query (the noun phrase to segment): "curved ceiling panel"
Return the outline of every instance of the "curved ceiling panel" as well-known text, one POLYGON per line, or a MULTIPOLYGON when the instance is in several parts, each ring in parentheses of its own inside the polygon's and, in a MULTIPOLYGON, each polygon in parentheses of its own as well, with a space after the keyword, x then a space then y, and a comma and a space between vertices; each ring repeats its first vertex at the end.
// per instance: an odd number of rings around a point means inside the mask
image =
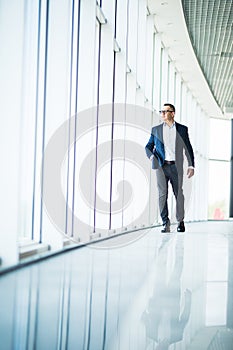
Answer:
POLYGON ((204 75, 215 98, 222 111, 233 111, 233 52, 233 0, 181 0, 185 18, 192 45, 204 75))

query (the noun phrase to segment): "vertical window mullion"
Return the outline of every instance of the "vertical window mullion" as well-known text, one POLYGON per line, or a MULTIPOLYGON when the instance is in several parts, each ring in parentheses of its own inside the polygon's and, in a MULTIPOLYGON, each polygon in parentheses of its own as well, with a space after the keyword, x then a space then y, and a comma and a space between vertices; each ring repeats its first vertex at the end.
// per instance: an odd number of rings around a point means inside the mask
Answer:
POLYGON ((94 217, 94 225, 93 223, 94 229, 94 233, 96 230, 96 210, 97 190, 97 183, 98 153, 98 138, 99 132, 98 128, 99 122, 99 109, 100 89, 100 71, 101 51, 101 38, 102 26, 99 22, 98 25, 98 53, 97 72, 97 101, 96 120, 96 133, 95 162, 94 181, 94 209, 93 213, 94 217))
MULTIPOLYGON (((111 135, 111 151, 110 170, 110 188, 109 207, 109 229, 111 229, 112 223, 112 192, 113 172, 113 151, 114 127, 114 117, 115 111, 114 107, 115 97, 115 84, 116 64, 116 52, 114 49, 113 54, 113 84, 112 89, 113 87, 112 94, 112 116, 111 135)), ((116 40, 117 22, 117 0, 115 0, 115 13, 114 32, 114 40, 116 40)))
POLYGON ((37 161, 37 135, 38 115, 39 93, 39 79, 40 57, 40 45, 41 23, 41 0, 39 0, 38 7, 38 25, 37 46, 37 57, 36 61, 37 61, 36 82, 36 86, 35 107, 35 130, 34 151, 34 162, 33 169, 34 167, 33 178, 33 186, 32 201, 32 205, 31 226, 31 239, 34 240, 35 236, 35 221, 34 223, 35 215, 35 209, 36 187, 36 175, 37 165, 36 167, 37 161))
POLYGON ((71 134, 71 127, 72 107, 72 86, 73 66, 73 57, 74 51, 73 53, 74 47, 73 43, 74 37, 74 22, 75 4, 75 0, 73 0, 72 3, 72 12, 71 33, 70 54, 70 80, 69 89, 70 87, 69 96, 69 118, 68 139, 68 145, 67 166, 67 171, 66 192, 66 204, 65 225, 65 234, 68 234, 68 219, 69 199, 69 186, 70 166, 70 154, 71 134))
POLYGON ((78 13, 77 34, 77 53, 76 58, 77 56, 76 67, 76 84, 75 105, 75 113, 74 134, 74 144, 73 165, 73 173, 72 194, 72 218, 71 235, 73 238, 74 232, 74 221, 75 214, 74 216, 75 204, 75 196, 76 176, 76 145, 77 125, 77 120, 78 100, 78 87, 79 67, 79 49, 80 29, 80 18, 81 4, 81 0, 79 0, 78 3, 78 13))
POLYGON ((163 49, 161 46, 160 53, 160 75, 159 79, 160 83, 159 92, 159 106, 161 106, 162 102, 162 79, 163 71, 162 73, 163 64, 162 66, 163 54, 163 49))
POLYGON ((47 74, 48 54, 48 44, 49 24, 49 0, 47 0, 46 7, 46 18, 45 45, 44 66, 45 64, 44 73, 44 84, 43 105, 43 122, 42 143, 42 158, 41 175, 42 173, 41 180, 41 191, 40 212, 40 224, 39 239, 39 243, 42 243, 43 239, 42 234, 43 236, 43 228, 42 230, 43 224, 43 195, 44 175, 44 157, 43 159, 45 144, 45 135, 46 115, 46 108, 47 88, 47 74))

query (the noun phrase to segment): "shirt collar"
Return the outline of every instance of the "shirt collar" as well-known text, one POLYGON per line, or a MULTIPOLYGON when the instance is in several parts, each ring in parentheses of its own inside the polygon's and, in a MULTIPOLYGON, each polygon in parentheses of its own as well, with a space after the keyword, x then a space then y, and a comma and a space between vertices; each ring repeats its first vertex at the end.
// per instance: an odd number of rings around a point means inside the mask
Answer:
POLYGON ((163 121, 163 126, 167 127, 172 128, 175 126, 175 120, 172 125, 170 127, 164 122, 163 121))

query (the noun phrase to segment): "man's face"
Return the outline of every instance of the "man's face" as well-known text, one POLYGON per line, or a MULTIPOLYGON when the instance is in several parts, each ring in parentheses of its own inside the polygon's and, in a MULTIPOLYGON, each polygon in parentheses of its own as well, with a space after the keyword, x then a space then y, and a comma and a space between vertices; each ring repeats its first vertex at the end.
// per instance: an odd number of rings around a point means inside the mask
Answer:
POLYGON ((171 107, 169 106, 163 106, 163 109, 161 114, 162 118, 163 121, 167 123, 172 122, 174 121, 174 117, 175 113, 173 112, 171 107))

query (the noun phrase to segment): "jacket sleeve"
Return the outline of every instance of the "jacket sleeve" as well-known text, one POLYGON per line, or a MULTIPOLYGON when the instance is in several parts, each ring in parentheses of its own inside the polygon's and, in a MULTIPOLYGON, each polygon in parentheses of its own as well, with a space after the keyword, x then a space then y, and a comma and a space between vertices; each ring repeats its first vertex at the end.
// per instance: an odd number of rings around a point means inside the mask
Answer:
POLYGON ((192 166, 195 167, 194 154, 192 146, 190 142, 188 131, 188 127, 186 130, 185 145, 185 154, 187 158, 188 162, 188 166, 192 166))
POLYGON ((154 149, 154 134, 153 136, 152 132, 149 140, 146 146, 145 147, 146 154, 149 159, 152 155, 154 155, 153 151, 154 149))

